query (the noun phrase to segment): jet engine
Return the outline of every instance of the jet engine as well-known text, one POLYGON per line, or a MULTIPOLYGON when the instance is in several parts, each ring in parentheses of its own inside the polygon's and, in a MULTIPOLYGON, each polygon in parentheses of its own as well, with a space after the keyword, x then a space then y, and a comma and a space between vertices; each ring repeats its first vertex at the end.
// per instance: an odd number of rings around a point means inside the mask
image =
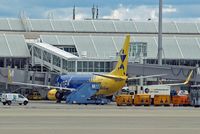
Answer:
POLYGON ((49 90, 49 91, 47 95, 48 99, 51 100, 55 100, 59 101, 62 100, 63 96, 63 92, 56 89, 53 89, 49 90))
POLYGON ((48 99, 50 100, 54 100, 55 101, 56 100, 59 104, 61 101, 61 100, 65 99, 66 96, 72 92, 70 91, 64 91, 55 89, 51 89, 51 91, 50 89, 47 95, 48 99))
POLYGON ((50 91, 49 89, 47 96, 49 100, 57 100, 56 95, 56 93, 59 91, 56 89, 51 89, 50 91))

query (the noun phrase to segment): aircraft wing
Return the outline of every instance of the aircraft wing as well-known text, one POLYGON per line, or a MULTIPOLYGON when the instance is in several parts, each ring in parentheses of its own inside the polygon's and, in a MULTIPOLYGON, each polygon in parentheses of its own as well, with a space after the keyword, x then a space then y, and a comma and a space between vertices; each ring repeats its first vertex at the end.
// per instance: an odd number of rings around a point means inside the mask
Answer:
POLYGON ((187 85, 191 79, 192 77, 193 71, 192 69, 188 76, 186 80, 182 83, 178 83, 170 84, 166 84, 164 85, 174 86, 183 85, 187 85))
POLYGON ((181 83, 177 83, 167 84, 160 84, 163 85, 172 86, 176 86, 187 85, 191 79, 192 77, 193 71, 192 69, 188 76, 186 80, 185 81, 181 83))
POLYGON ((37 87, 50 88, 48 89, 53 88, 54 88, 62 90, 67 90, 72 91, 76 90, 74 89, 62 87, 53 86, 49 85, 45 85, 35 84, 28 83, 16 82, 12 82, 8 84, 18 85, 22 85, 29 86, 37 87))
POLYGON ((171 84, 160 84, 162 85, 173 86, 177 86, 186 85, 188 83, 184 84, 186 83, 173 83, 171 84))
POLYGON ((150 75, 146 76, 132 77, 128 78, 128 80, 132 80, 139 79, 147 78, 158 77, 168 75, 166 74, 161 74, 157 75, 150 75))

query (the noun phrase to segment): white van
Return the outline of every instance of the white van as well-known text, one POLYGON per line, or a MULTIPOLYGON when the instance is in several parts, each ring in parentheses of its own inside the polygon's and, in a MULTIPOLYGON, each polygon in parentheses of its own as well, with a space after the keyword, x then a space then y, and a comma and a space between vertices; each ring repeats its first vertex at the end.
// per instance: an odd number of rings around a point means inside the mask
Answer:
POLYGON ((5 105, 7 104, 10 105, 13 103, 21 105, 23 104, 26 105, 28 104, 28 99, 22 95, 21 94, 13 93, 3 93, 2 96, 1 100, 4 106, 5 105))

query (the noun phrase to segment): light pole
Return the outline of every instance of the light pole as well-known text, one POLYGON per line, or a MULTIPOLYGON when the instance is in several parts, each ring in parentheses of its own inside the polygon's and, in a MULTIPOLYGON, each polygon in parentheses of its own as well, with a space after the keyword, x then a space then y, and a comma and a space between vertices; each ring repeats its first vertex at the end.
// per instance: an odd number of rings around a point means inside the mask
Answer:
POLYGON ((158 30, 159 28, 158 39, 158 64, 161 65, 162 65, 162 1, 164 0, 159 0, 159 23, 158 30))

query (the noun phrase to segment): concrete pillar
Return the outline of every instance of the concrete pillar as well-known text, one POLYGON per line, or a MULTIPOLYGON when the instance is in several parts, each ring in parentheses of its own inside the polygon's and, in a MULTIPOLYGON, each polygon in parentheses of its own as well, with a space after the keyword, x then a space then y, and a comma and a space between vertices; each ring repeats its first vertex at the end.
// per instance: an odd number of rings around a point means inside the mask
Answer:
POLYGON ((6 68, 6 64, 7 64, 6 58, 4 58, 4 68, 6 68))

